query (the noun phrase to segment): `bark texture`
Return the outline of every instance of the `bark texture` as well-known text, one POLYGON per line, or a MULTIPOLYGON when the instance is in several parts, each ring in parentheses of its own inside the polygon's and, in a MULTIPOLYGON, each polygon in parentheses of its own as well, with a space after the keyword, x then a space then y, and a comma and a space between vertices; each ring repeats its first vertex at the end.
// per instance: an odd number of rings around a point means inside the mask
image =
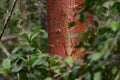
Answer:
MULTIPOLYGON (((87 18, 85 22, 81 23, 83 22, 80 22, 80 18, 77 18, 78 15, 76 15, 74 16, 74 20, 72 21, 75 21, 76 25, 75 26, 70 28, 70 30, 71 32, 69 33, 74 34, 78 34, 82 33, 86 31, 86 27, 88 24, 91 25, 93 24, 93 15, 89 13, 86 13, 87 18)), ((75 61, 76 60, 82 58, 83 58, 87 51, 88 50, 81 48, 83 47, 79 48, 74 48, 74 47, 76 43, 76 42, 80 42, 81 40, 81 39, 77 37, 75 38, 74 38, 71 40, 72 44, 73 50, 71 54, 75 61)), ((85 0, 75 0, 74 6, 75 4, 76 6, 82 4, 86 3, 85 2, 85 0)), ((75 14, 77 14, 79 10, 84 8, 84 6, 78 7, 81 9, 79 9, 76 7, 75 6, 74 13, 75 14)))
POLYGON ((69 4, 69 0, 47 0, 47 9, 48 13, 47 11, 48 15, 47 13, 48 17, 48 32, 49 36, 48 34, 49 44, 49 53, 53 55, 59 55, 64 57, 68 55, 68 50, 71 50, 69 49, 70 45, 70 41, 68 37, 69 35, 68 27, 67 16, 68 18, 67 14, 67 10, 69 9, 67 9, 70 3, 69 4))
POLYGON ((49 44, 49 53, 52 55, 59 55, 64 57, 68 55, 72 56, 75 59, 82 58, 86 52, 88 50, 85 50, 81 51, 81 48, 77 48, 75 49, 74 47, 76 42, 80 41, 82 39, 78 38, 69 39, 71 38, 69 38, 71 34, 76 34, 76 33, 78 34, 84 32, 85 32, 86 26, 88 23, 92 24, 92 18, 91 14, 88 13, 88 18, 85 23, 81 23, 79 19, 77 19, 77 15, 74 15, 78 13, 79 9, 77 9, 77 5, 84 3, 84 0, 47 0, 47 7, 48 23, 48 32, 49 36, 48 34, 49 44), (73 21, 77 24, 74 27, 68 28, 69 26, 68 24, 73 21))

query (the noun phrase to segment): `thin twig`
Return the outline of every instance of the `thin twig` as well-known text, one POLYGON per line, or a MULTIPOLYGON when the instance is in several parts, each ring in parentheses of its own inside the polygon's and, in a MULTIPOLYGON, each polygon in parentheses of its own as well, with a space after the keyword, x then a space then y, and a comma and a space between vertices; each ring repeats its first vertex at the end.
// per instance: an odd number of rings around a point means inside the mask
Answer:
POLYGON ((8 58, 10 55, 10 54, 6 48, 1 44, 3 43, 0 43, 0 47, 1 49, 8 58))
POLYGON ((19 36, 15 36, 7 35, 9 36, 2 37, 1 42, 11 40, 15 40, 21 38, 19 36))
POLYGON ((6 19, 4 24, 3 27, 2 31, 0 35, 0 41, 2 37, 6 28, 11 16, 14 10, 15 6, 17 2, 17 0, 14 0, 13 6, 12 7, 9 13, 7 18, 6 19))

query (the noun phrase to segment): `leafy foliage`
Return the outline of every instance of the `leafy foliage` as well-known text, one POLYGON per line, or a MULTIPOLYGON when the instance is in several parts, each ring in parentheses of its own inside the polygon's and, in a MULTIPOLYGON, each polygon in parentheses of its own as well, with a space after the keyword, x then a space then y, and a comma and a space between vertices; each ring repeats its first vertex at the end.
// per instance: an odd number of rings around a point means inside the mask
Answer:
MULTIPOLYGON (((87 24, 86 27, 87 29, 85 33, 71 35, 72 38, 79 37, 83 40, 81 41, 76 43, 75 47, 77 48, 82 47, 88 50, 86 56, 82 59, 74 62, 70 56, 68 56, 65 58, 63 58, 59 56, 51 56, 44 52, 47 52, 47 48, 45 45, 45 49, 41 48, 42 45, 46 43, 47 33, 38 26, 40 23, 38 22, 39 18, 37 14, 30 12, 34 10, 38 11, 40 10, 35 8, 38 8, 33 4, 37 4, 36 0, 32 0, 31 5, 34 6, 34 9, 30 9, 30 10, 29 14, 23 16, 23 20, 25 19, 26 22, 27 18, 30 18, 30 22, 26 24, 30 30, 27 30, 31 33, 23 33, 18 36, 23 38, 20 38, 17 46, 14 41, 8 41, 8 42, 3 45, 5 45, 9 46, 8 48, 11 53, 9 57, 2 60, 2 64, 0 69, 0 73, 1 73, 7 76, 7 75, 14 76, 15 80, 19 78, 22 80, 50 80, 54 79, 67 80, 120 80, 120 28, 120 1, 118 0, 85 0, 87 4, 82 4, 85 6, 84 9, 79 11, 78 15, 79 15, 81 20, 79 21, 83 22, 86 21, 87 17, 85 14, 90 13, 94 15, 94 21, 93 25, 91 25, 87 24), (32 27, 33 26, 37 26, 37 30, 32 27)), ((9 26, 8 33, 6 33, 6 34, 19 32, 20 24, 18 24, 20 20, 19 16, 20 12, 18 8, 17 8, 14 14, 9 23, 10 28, 9 26), (16 29, 15 27, 11 26, 16 26, 16 29), (14 31, 15 29, 15 32, 11 32, 14 31)), ((0 15, 1 14, 5 16, 4 12, 5 10, 2 6, 1 4, 0 8, 2 8, 3 9, 0 11, 0 15)), ((68 25, 72 27, 76 24, 73 22, 68 25)), ((1 18, 0 21, 2 22, 1 18)), ((6 0, 1 0, 4 1, 6 0)))

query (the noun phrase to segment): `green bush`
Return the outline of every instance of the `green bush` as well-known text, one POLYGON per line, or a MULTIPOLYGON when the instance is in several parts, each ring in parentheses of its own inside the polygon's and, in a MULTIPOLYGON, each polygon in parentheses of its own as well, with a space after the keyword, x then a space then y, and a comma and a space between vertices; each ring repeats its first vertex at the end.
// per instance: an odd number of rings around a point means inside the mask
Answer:
MULTIPOLYGON (((41 47, 41 44, 47 43, 41 40, 40 39, 40 38, 46 40, 47 36, 47 34, 44 30, 40 29, 29 34, 23 33, 20 36, 23 38, 19 40, 19 44, 11 51, 11 55, 9 57, 2 60, 2 64, 0 69, 0 73, 6 75, 10 76, 14 76, 14 78, 10 77, 12 80, 20 78, 20 80, 50 80, 54 79, 67 80, 120 80, 120 29, 120 4, 119 0, 86 0, 86 3, 84 9, 80 11, 78 15, 81 17, 81 21, 85 21, 87 17, 87 16, 83 14, 90 13, 94 15, 94 23, 93 25, 89 25, 89 23, 86 27, 87 29, 85 33, 71 35, 71 37, 80 37, 84 41, 88 41, 85 43, 81 41, 81 42, 76 43, 75 47, 77 48, 82 47, 88 50, 88 51, 84 58, 74 62, 70 56, 68 56, 65 58, 63 58, 59 56, 51 56, 44 52, 47 52, 47 48, 45 46, 44 51, 41 47)), ((11 24, 14 25, 16 24, 11 24)))

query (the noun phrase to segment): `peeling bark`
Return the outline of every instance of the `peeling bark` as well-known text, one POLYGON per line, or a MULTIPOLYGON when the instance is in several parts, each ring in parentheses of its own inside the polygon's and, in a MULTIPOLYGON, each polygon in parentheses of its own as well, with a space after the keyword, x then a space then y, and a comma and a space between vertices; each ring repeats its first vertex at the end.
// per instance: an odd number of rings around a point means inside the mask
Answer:
MULTIPOLYGON (((80 19, 77 19, 77 15, 75 17, 74 15, 74 20, 76 24, 73 28, 72 26, 70 30, 71 32, 71 34, 78 34, 82 33, 86 31, 86 27, 88 23, 89 24, 92 25, 93 23, 93 15, 89 13, 87 13, 87 17, 86 21, 82 23, 81 21, 80 23, 80 19)), ((75 61, 76 60, 82 58, 83 58, 87 51, 88 50, 82 48, 82 47, 80 48, 74 48, 73 52, 71 54, 75 61)), ((76 43, 76 42, 80 42, 82 40, 80 38, 76 37, 77 38, 73 38, 72 41, 72 47, 74 47, 76 43)), ((78 5, 86 3, 83 1, 85 0, 76 0, 74 4, 74 5, 78 5)), ((75 14, 79 13, 77 12, 79 11, 76 7, 75 9, 75 14)), ((83 7, 85 6, 81 6, 81 9, 85 8, 83 7)))

